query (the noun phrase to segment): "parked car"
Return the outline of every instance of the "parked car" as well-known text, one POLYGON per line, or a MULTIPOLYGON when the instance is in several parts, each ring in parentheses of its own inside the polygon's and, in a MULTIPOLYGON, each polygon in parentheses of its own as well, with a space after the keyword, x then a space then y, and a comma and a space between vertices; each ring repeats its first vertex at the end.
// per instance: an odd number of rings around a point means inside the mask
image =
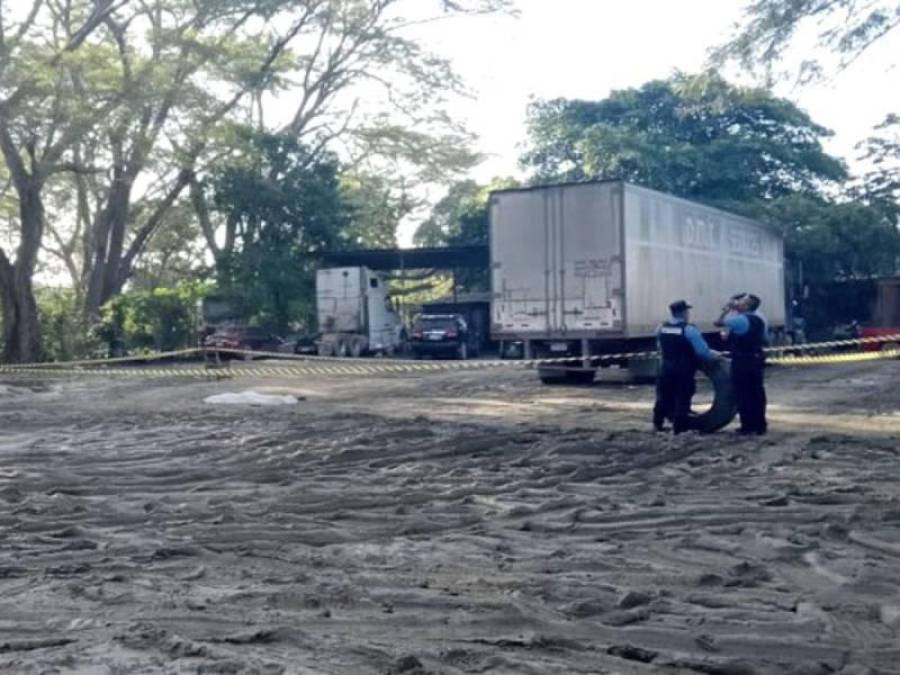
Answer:
POLYGON ((302 335, 296 338, 293 347, 293 353, 300 355, 316 355, 318 352, 317 342, 321 336, 317 334, 315 335, 302 335))
POLYGON ((410 335, 410 347, 414 358, 422 358, 426 356, 465 359, 477 355, 477 347, 473 342, 474 337, 469 330, 465 321, 460 315, 452 314, 444 315, 421 315, 415 323, 410 335))
MULTIPOLYGON (((259 327, 239 326, 218 327, 202 341, 205 348, 265 352, 278 352, 283 351, 282 347, 284 342, 281 338, 259 327)), ((244 358, 253 358, 249 356, 244 358)))

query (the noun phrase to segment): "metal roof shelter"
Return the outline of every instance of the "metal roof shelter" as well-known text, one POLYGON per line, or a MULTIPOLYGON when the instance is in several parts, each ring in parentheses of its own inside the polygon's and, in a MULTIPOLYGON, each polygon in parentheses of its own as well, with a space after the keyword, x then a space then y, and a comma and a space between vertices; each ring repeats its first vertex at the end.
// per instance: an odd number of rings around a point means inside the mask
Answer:
POLYGON ((485 245, 441 247, 400 249, 369 249, 346 251, 332 251, 324 254, 324 263, 331 266, 366 267, 373 270, 388 271, 410 269, 454 269, 475 268, 488 269, 490 262, 489 246, 485 245))
POLYGON ((487 291, 471 291, 469 292, 464 292, 429 301, 423 303, 423 308, 427 307, 431 308, 452 305, 467 305, 490 304, 493 295, 487 291))

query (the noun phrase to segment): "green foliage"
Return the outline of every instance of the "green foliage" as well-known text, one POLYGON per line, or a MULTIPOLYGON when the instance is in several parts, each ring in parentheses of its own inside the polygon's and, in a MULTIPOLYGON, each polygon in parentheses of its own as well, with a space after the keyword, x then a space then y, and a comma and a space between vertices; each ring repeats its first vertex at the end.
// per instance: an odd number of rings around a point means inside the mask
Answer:
POLYGON ((891 215, 876 206, 857 201, 833 202, 820 197, 804 195, 791 195, 773 201, 734 205, 736 211, 783 227, 786 251, 793 260, 802 264, 805 283, 820 284, 838 279, 864 278, 895 273, 897 262, 900 258, 900 231, 891 215))
POLYGON ((53 361, 64 361, 88 357, 99 347, 99 340, 91 332, 82 317, 79 300, 73 290, 45 288, 35 292, 43 340, 44 358, 53 361))
POLYGON ((218 272, 220 285, 244 316, 279 331, 284 331, 292 321, 303 317, 312 311, 315 262, 320 254, 340 241, 349 223, 348 210, 342 198, 337 161, 329 155, 312 156, 305 147, 288 136, 252 133, 254 154, 231 166, 224 168, 215 180, 215 206, 234 227, 236 240, 232 253, 220 258, 218 272))
POLYGON ((110 353, 152 350, 157 351, 168 351, 196 346, 197 308, 198 302, 210 290, 207 284, 195 282, 185 282, 171 288, 158 288, 151 290, 129 291, 114 298, 101 308, 101 321, 94 332, 110 345, 110 353))
MULTIPOLYGON (((900 6, 893 0, 753 0, 745 7, 745 18, 735 35, 725 44, 713 51, 713 61, 719 65, 732 60, 748 71, 763 69, 771 81, 773 67, 784 58, 786 52, 798 35, 808 28, 816 29, 818 46, 837 59, 836 69, 844 69, 871 46, 900 25, 900 6)), ((802 83, 825 76, 827 69, 818 58, 807 58, 801 63, 798 78, 802 83)))
POLYGON ((189 203, 182 202, 172 207, 167 213, 155 237, 150 241, 136 265, 129 285, 131 289, 151 289, 159 287, 173 287, 184 281, 199 280, 209 276, 209 269, 204 260, 205 248, 202 241, 200 230, 189 203))
POLYGON ((879 207, 896 222, 900 222, 900 114, 890 114, 874 130, 878 133, 868 138, 857 146, 862 152, 860 159, 870 165, 871 170, 865 173, 860 184, 854 187, 854 195, 863 200, 879 207))
POLYGON ((847 178, 843 164, 823 151, 820 140, 830 134, 789 101, 775 97, 762 90, 732 86, 715 74, 696 76, 677 75, 667 81, 652 81, 637 89, 620 90, 601 101, 556 100, 535 102, 528 111, 529 147, 522 159, 523 165, 534 170, 536 182, 600 179, 623 179, 666 192, 708 202, 770 199, 797 192, 816 194, 823 184, 847 178))
MULTIPOLYGON (((418 227, 413 240, 416 246, 449 246, 484 245, 488 243, 489 196, 492 191, 506 188, 519 187, 519 182, 512 178, 496 178, 486 185, 480 185, 470 180, 454 183, 449 189, 447 195, 435 205, 429 218, 418 227)), ((457 290, 475 291, 488 289, 490 283, 487 273, 481 270, 462 269, 454 271, 457 290)))
MULTIPOLYGON (((834 199, 848 176, 843 164, 823 151, 820 139, 830 134, 789 101, 776 98, 764 90, 733 87, 716 75, 694 77, 678 75, 667 81, 653 81, 637 89, 619 90, 600 102, 559 100, 538 102, 529 111, 530 146, 523 158, 523 164, 535 170, 535 181, 622 179, 777 224, 784 229, 787 254, 803 266, 807 281, 893 273, 900 250, 900 236, 897 229, 897 175, 882 169, 879 180, 866 181, 868 188, 834 199)), ((871 159, 887 167, 897 146, 888 138, 877 138, 868 144, 871 159)))
POLYGON ((485 244, 488 242, 488 204, 490 193, 495 190, 518 187, 520 182, 513 178, 496 178, 486 185, 480 185, 471 180, 461 181, 451 185, 446 196, 437 203, 432 210, 430 217, 419 226, 414 236, 414 243, 418 246, 447 246, 485 244))
POLYGON ((398 223, 414 209, 414 202, 404 191, 396 195, 390 180, 375 174, 352 175, 346 174, 341 177, 341 196, 347 207, 349 222, 341 233, 341 248, 392 248, 397 246, 396 234, 398 223))

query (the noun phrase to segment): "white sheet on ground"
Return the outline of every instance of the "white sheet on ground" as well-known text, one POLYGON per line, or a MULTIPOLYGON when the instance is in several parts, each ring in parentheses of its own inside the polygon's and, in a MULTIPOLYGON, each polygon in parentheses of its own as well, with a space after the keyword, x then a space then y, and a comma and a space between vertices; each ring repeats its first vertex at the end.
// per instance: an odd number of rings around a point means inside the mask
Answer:
POLYGON ((298 403, 298 399, 291 395, 263 394, 250 390, 239 393, 224 393, 207 397, 203 402, 214 405, 239 405, 262 406, 287 405, 294 405, 298 403))

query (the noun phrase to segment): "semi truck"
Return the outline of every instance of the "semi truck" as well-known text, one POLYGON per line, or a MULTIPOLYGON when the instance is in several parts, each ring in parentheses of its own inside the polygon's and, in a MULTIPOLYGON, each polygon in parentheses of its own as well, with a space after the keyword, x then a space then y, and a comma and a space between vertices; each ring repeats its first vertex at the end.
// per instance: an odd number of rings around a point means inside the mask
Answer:
POLYGON ((316 300, 317 318, 320 336, 316 342, 317 351, 320 356, 358 357, 368 354, 393 355, 401 347, 403 339, 402 321, 392 303, 385 278, 381 275, 364 267, 337 267, 318 270, 316 278, 316 300))
POLYGON ((538 372, 543 383, 585 383, 593 381, 597 368, 615 364, 629 368, 635 377, 653 376, 657 362, 649 359, 591 359, 596 356, 655 350, 655 329, 668 315, 668 303, 683 298, 693 306, 692 319, 715 347, 721 337, 713 324, 727 298, 742 291, 759 295, 775 341, 784 335, 786 311, 783 242, 779 232, 763 223, 622 181, 595 182, 500 190, 490 196, 489 223, 492 296, 491 338, 501 343, 522 343, 526 359, 557 359, 539 366, 538 372))

